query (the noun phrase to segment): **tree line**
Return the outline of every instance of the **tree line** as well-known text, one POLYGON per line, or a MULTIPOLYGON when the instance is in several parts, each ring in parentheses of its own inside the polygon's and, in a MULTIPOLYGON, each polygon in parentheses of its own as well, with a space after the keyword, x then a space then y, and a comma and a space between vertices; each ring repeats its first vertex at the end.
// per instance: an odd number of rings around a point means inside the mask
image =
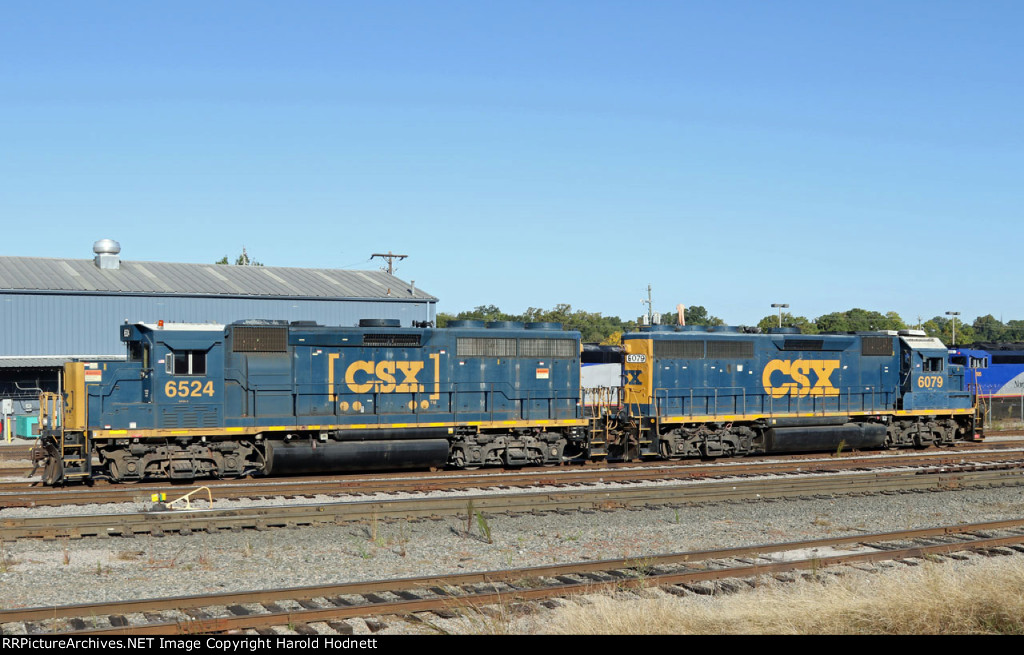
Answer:
MULTIPOLYGON (((856 308, 843 312, 835 312, 810 319, 785 312, 781 314, 782 327, 799 327, 804 334, 887 330, 922 329, 928 336, 937 337, 947 345, 981 342, 1024 342, 1024 320, 1011 320, 1004 323, 990 315, 979 317, 970 325, 956 319, 937 316, 924 322, 919 318, 917 324, 908 324, 895 312, 882 313, 856 308)), ((568 304, 559 304, 550 310, 531 307, 522 314, 510 314, 503 312, 495 305, 480 306, 454 315, 440 312, 437 316, 438 327, 445 327, 450 320, 512 321, 525 322, 560 322, 566 329, 580 331, 583 342, 616 345, 620 343, 622 333, 637 329, 639 322, 632 320, 625 321, 616 316, 604 316, 600 313, 574 309, 568 304)), ((685 308, 685 324, 690 325, 719 326, 726 324, 721 318, 711 315, 704 306, 697 305, 685 308)), ((241 254, 234 260, 234 265, 260 267, 262 263, 250 257, 243 245, 241 254)), ((772 314, 761 319, 756 326, 763 331, 779 326, 780 314, 772 314)), ((676 309, 660 314, 662 324, 674 324, 678 321, 676 309)), ((230 260, 226 255, 215 264, 228 265, 230 260)))
MULTIPOLYGON (((781 314, 782 327, 799 327, 804 334, 839 332, 918 329, 948 345, 981 342, 1024 342, 1024 320, 1010 320, 1004 323, 991 315, 980 316, 969 325, 955 317, 936 316, 928 320, 918 319, 918 323, 907 323, 895 312, 882 313, 855 308, 844 312, 834 312, 810 319, 785 312, 781 314)), ((560 322, 566 329, 579 331, 584 342, 611 345, 620 344, 622 333, 637 329, 639 322, 572 308, 570 304, 559 304, 550 310, 531 307, 521 314, 504 313, 495 305, 480 306, 454 315, 441 312, 437 316, 438 327, 444 327, 452 320, 510 321, 529 322, 560 322)), ((690 325, 719 326, 727 324, 720 318, 712 315, 704 306, 697 305, 685 308, 685 324, 690 325)), ((779 314, 771 314, 761 319, 755 326, 763 331, 779 326, 779 314)), ((661 314, 661 324, 677 324, 677 312, 673 310, 661 314)))

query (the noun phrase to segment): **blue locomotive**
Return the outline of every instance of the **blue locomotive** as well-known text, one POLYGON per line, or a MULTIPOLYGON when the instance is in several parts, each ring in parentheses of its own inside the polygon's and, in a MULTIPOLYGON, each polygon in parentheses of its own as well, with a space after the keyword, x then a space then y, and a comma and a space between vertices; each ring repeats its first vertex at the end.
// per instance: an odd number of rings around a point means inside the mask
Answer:
POLYGON ((624 335, 622 406, 611 427, 600 427, 591 434, 591 456, 630 459, 637 457, 712 457, 744 454, 953 444, 955 440, 982 438, 975 425, 974 397, 964 383, 964 367, 948 364, 945 345, 921 332, 804 335, 794 328, 776 328, 764 334, 744 332, 735 327, 655 326, 624 335))
POLYGON ((100 478, 125 481, 414 468, 543 465, 582 460, 701 457, 806 451, 944 445, 982 437, 975 416, 975 395, 965 382, 964 366, 950 363, 945 345, 918 332, 804 335, 789 327, 756 334, 735 328, 653 326, 623 336, 623 347, 602 351, 602 360, 619 356, 620 367, 594 384, 581 378, 581 335, 552 323, 454 321, 441 330, 424 324, 403 328, 394 320, 363 320, 356 328, 273 321, 242 321, 227 325, 125 324, 119 328, 128 354, 125 362, 76 362, 65 365, 62 393, 42 395, 40 422, 45 484, 100 478))
POLYGON ((271 321, 246 321, 225 325, 169 324, 125 324, 120 327, 128 361, 66 364, 62 394, 43 395, 41 416, 45 484, 105 477, 119 482, 147 479, 189 480, 197 477, 458 466, 550 464, 585 455, 585 422, 579 402, 581 345, 579 332, 564 332, 559 324, 458 321, 443 329, 421 326, 402 328, 396 320, 362 320, 357 328, 271 321))

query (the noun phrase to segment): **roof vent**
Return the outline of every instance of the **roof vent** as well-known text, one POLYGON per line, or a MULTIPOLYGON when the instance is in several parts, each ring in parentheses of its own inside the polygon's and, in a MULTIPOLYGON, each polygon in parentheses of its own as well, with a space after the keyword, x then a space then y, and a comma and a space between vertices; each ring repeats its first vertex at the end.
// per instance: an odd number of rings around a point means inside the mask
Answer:
POLYGON ((119 254, 121 249, 119 243, 111 239, 102 239, 94 243, 93 250, 95 254, 94 263, 99 269, 116 270, 120 268, 120 263, 119 254))

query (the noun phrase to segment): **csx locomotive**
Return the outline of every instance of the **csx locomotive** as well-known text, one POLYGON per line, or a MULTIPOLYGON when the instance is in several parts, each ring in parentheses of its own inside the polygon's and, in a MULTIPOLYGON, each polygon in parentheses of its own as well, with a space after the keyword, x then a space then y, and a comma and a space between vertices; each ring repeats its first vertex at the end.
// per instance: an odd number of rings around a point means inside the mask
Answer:
POLYGON ((976 438, 973 397, 964 387, 963 367, 946 364, 946 349, 938 340, 911 334, 802 335, 788 328, 755 335, 732 328, 702 329, 655 326, 623 336, 622 377, 617 389, 587 391, 592 402, 584 402, 580 373, 580 334, 552 323, 453 321, 445 329, 422 325, 402 327, 395 320, 363 320, 356 328, 273 321, 244 321, 223 325, 125 323, 119 329, 128 354, 125 362, 75 362, 65 365, 61 393, 41 397, 41 462, 46 485, 103 478, 122 481, 436 467, 518 466, 598 459, 709 457, 757 453, 950 444, 958 439, 976 438))
POLYGON ((623 409, 618 413, 629 426, 624 430, 600 430, 592 440, 592 451, 602 439, 609 457, 659 456, 663 457, 714 456, 825 450, 940 445, 950 445, 959 439, 977 439, 974 396, 966 390, 963 367, 946 363, 946 348, 940 341, 918 332, 803 335, 795 328, 774 328, 766 334, 750 334, 732 326, 720 328, 653 326, 646 331, 624 335, 623 409))

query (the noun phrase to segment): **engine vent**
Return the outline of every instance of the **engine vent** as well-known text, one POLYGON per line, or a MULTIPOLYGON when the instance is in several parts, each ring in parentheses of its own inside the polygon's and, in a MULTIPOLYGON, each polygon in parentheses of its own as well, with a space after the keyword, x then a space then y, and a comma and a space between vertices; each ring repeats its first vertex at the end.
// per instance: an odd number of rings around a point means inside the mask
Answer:
POLYGON ((893 356, 893 338, 889 337, 873 336, 875 337, 865 336, 861 340, 862 348, 862 355, 867 356, 893 356))
POLYGON ((820 339, 785 339, 782 350, 787 351, 822 351, 824 341, 820 339))
POLYGON ((411 334, 401 334, 367 333, 363 335, 363 346, 390 347, 419 347, 421 344, 421 336, 419 333, 411 334))
POLYGON ((265 352, 286 352, 288 329, 275 327, 238 326, 234 328, 232 348, 233 352, 250 352, 254 353, 265 352))
POLYGON ((655 356, 658 360, 665 359, 704 359, 704 340, 658 340, 654 342, 654 352, 655 356))
POLYGON ((709 340, 707 343, 707 359, 750 359, 754 357, 754 345, 752 341, 720 340, 709 340))

